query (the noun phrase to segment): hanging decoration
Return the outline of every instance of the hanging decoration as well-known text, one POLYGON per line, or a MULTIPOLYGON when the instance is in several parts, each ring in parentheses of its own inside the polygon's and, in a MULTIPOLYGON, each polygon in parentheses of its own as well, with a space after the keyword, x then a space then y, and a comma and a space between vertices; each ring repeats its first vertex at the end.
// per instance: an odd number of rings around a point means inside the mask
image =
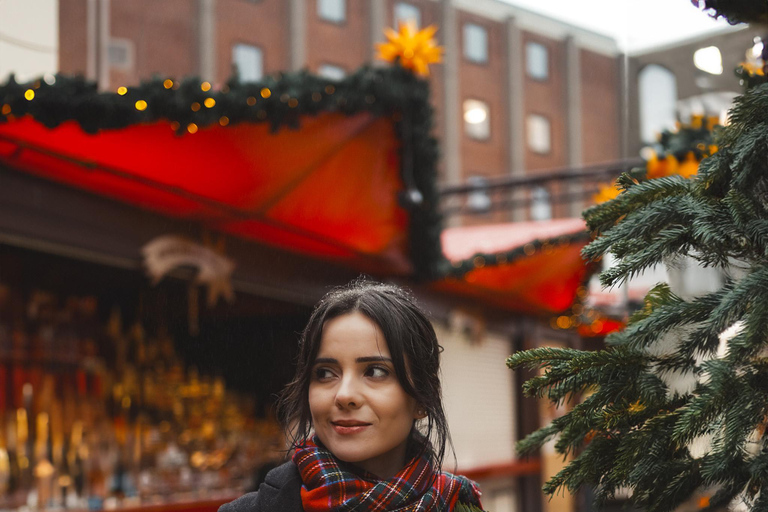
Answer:
POLYGON ((441 62, 443 48, 437 45, 433 37, 438 29, 433 25, 420 30, 411 22, 404 23, 400 22, 398 31, 388 28, 384 31, 388 42, 377 44, 378 57, 389 62, 399 63, 402 67, 410 70, 421 76, 429 76, 429 64, 441 62))
POLYGON ((221 241, 217 249, 205 246, 181 236, 171 235, 162 235, 148 242, 142 249, 145 267, 154 284, 158 283, 172 271, 180 267, 192 267, 199 270, 193 282, 207 287, 207 304, 211 307, 215 306, 220 297, 230 302, 234 301, 234 294, 231 282, 231 275, 235 267, 234 262, 222 254, 223 248, 221 241))

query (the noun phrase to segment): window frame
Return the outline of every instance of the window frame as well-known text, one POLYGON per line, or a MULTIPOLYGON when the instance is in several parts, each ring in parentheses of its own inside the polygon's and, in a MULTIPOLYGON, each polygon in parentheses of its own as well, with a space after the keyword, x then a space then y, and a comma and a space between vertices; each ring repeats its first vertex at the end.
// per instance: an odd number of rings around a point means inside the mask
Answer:
POLYGON ((348 75, 348 71, 341 65, 329 62, 321 62, 318 66, 317 71, 317 75, 329 80, 338 81, 342 80, 348 75), (326 75, 324 75, 321 71, 324 67, 328 69, 333 68, 340 70, 344 74, 340 77, 336 78, 326 75))
POLYGON ((334 0, 342 3, 342 11, 343 13, 341 19, 336 19, 325 17, 322 12, 322 3, 329 0, 316 0, 316 13, 319 20, 323 22, 338 25, 343 25, 347 23, 348 17, 348 4, 347 0, 334 0))
POLYGON ((232 44, 232 52, 231 50, 232 58, 231 63, 233 66, 238 65, 235 58, 236 47, 247 47, 257 49, 260 56, 260 76, 253 80, 244 80, 241 74, 240 66, 238 66, 238 76, 240 83, 254 83, 263 79, 265 75, 265 68, 264 64, 265 60, 265 50, 260 46, 249 42, 237 41, 232 44))
POLYGON ((526 77, 538 82, 549 82, 551 75, 551 49, 547 44, 537 41, 530 40, 525 42, 525 71, 526 77), (529 50, 529 48, 534 48, 536 47, 543 49, 546 59, 545 72, 545 76, 538 76, 532 72, 530 64, 531 60, 529 50))
POLYGON ((409 2, 403 1, 398 1, 394 4, 392 13, 393 15, 393 25, 397 31, 399 27, 399 22, 397 14, 398 7, 402 6, 406 6, 410 7, 417 13, 416 26, 417 29, 421 27, 423 22, 422 11, 420 7, 409 2))
POLYGON ((464 22, 462 29, 462 55, 470 63, 481 65, 485 65, 489 63, 490 57, 490 30, 485 26, 475 22, 464 22), (468 29, 475 28, 480 29, 484 35, 484 57, 480 59, 473 58, 468 51, 468 29))
POLYGON ((471 140, 479 142, 488 142, 492 139, 491 110, 489 102, 475 97, 467 97, 462 102, 462 118, 464 135, 471 140), (480 123, 471 123, 466 120, 465 116, 468 110, 467 105, 470 102, 476 102, 478 106, 482 105, 485 109, 486 113, 486 118, 480 123), (483 136, 475 136, 472 132, 471 126, 479 125, 480 124, 487 124, 487 135, 483 136))
POLYGON ((526 117, 526 124, 525 128, 526 134, 526 148, 537 155, 552 155, 552 122, 548 115, 537 113, 529 113, 526 117), (546 150, 539 150, 532 144, 531 139, 533 135, 533 131, 531 128, 531 121, 536 118, 546 121, 548 129, 548 142, 546 150))

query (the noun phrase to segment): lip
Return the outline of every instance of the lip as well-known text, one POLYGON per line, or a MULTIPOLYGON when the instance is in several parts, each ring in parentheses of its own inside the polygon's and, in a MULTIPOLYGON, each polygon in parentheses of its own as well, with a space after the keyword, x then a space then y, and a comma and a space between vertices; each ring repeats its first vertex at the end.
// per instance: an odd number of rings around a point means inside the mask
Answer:
POLYGON ((361 433, 368 428, 372 424, 354 420, 339 420, 335 421, 332 421, 331 424, 335 432, 341 435, 349 435, 361 433))

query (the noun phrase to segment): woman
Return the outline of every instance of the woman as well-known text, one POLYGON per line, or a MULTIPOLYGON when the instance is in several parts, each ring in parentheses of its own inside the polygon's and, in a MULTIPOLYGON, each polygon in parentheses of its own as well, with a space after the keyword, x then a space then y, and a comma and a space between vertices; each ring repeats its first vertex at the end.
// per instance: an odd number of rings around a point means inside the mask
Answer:
POLYGON ((325 296, 317 305, 302 335, 296 376, 283 393, 279 406, 282 420, 292 442, 293 459, 270 472, 258 492, 248 494, 220 508, 220 512, 284 511, 288 512, 363 511, 425 511, 480 510, 479 492, 475 484, 465 478, 440 471, 449 436, 441 395, 439 372, 440 347, 430 322, 408 293, 396 286, 358 280, 325 296))

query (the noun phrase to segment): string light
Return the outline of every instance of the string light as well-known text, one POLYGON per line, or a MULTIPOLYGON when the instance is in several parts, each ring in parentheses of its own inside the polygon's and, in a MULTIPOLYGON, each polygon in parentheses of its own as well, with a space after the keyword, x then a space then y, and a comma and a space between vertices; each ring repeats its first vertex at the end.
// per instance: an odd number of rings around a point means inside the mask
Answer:
POLYGON ((324 90, 328 95, 333 94, 335 91, 335 87, 332 85, 327 85, 324 90))
POLYGON ((254 106, 256 103, 256 98, 252 96, 249 96, 246 101, 247 105, 252 106, 254 106))
POLYGON ((313 92, 312 95, 312 100, 315 102, 319 102, 322 98, 322 97, 321 93, 317 92, 313 92))
POLYGON ((271 90, 268 88, 262 88, 260 92, 261 97, 267 99, 265 98, 269 98, 271 95, 271 90))
POLYGON ((208 82, 203 82, 201 85, 201 90, 204 92, 206 92, 210 90, 211 88, 211 84, 208 82))
POLYGON ((473 263, 476 268, 483 268, 485 265, 485 259, 481 256, 477 256, 473 259, 473 263))
POLYGON ((298 101, 296 98, 291 98, 288 102, 288 104, 290 108, 294 108, 297 107, 299 102, 298 101))
POLYGON ((214 105, 215 107, 216 102, 214 98, 209 97, 204 100, 204 104, 206 108, 212 108, 214 105))
POLYGON ((226 126, 228 125, 230 121, 228 117, 226 116, 222 116, 219 120, 219 124, 222 126, 226 126))
POLYGON ((127 88, 124 86, 120 86, 117 90, 118 95, 124 96, 127 92, 127 88))
POLYGON ((200 103, 196 102, 193 102, 190 107, 193 112, 195 112, 199 111, 201 107, 200 103))
POLYGON ((8 115, 10 114, 12 110, 10 105, 8 104, 4 104, 2 107, 2 109, 0 111, 3 115, 8 115))
POLYGON ((530 243, 527 243, 523 248, 524 253, 529 256, 534 254, 536 250, 534 245, 530 243))
POLYGON ((171 79, 166 79, 163 83, 164 88, 166 89, 170 89, 173 87, 174 83, 171 79))
POLYGON ((35 96, 35 94, 34 90, 30 89, 27 89, 24 94, 25 98, 29 101, 33 100, 35 96))
POLYGON ((179 129, 180 125, 180 123, 176 121, 173 121, 170 125, 173 131, 177 131, 179 129))
POLYGON ((135 102, 135 107, 138 111, 142 111, 146 110, 147 106, 147 102, 143 100, 139 100, 135 102))
POLYGON ((194 123, 190 123, 187 127, 187 131, 191 134, 193 134, 197 132, 198 130, 198 126, 194 123))
POLYGON ((284 103, 288 101, 290 98, 289 94, 287 93, 283 93, 280 97, 280 101, 284 103))

